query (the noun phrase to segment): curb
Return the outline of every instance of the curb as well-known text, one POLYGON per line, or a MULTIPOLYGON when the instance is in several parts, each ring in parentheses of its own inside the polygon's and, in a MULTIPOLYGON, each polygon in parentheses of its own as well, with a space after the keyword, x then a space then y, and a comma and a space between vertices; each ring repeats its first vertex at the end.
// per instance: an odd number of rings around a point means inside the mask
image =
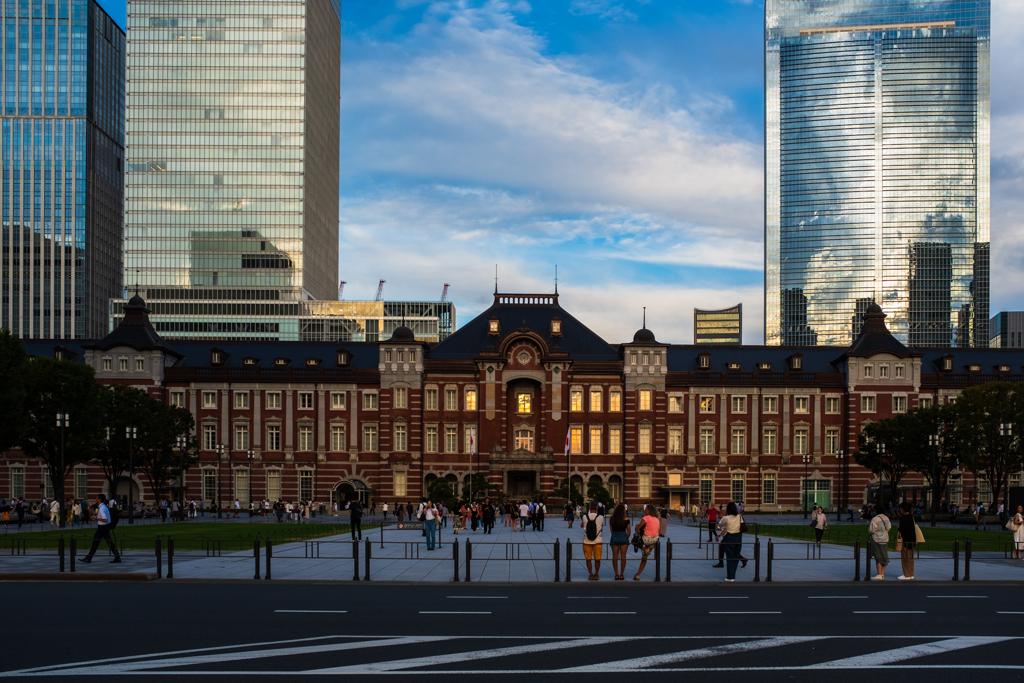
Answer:
POLYGON ((0 573, 0 581, 99 581, 122 582, 140 582, 157 580, 157 575, 150 573, 92 573, 28 572, 11 572, 9 573, 0 573))

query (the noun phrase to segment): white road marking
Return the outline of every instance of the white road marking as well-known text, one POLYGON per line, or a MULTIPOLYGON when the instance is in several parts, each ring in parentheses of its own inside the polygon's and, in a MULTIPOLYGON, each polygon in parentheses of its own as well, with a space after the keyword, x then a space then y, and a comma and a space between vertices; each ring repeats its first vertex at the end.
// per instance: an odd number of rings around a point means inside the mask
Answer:
POLYGON ((995 613, 1000 614, 1012 614, 1016 615, 1020 614, 1024 614, 1024 612, 1020 612, 1002 611, 998 611, 995 613))
POLYGON ((808 599, 867 599, 869 596, 808 596, 808 599))
POLYGON ((470 614, 481 615, 481 614, 488 615, 492 613, 489 611, 420 611, 419 614, 470 614))
POLYGON ((915 645, 817 664, 813 668, 858 668, 866 666, 875 666, 886 665, 896 662, 919 657, 937 654, 989 644, 1002 642, 1016 639, 1012 637, 989 637, 963 636, 935 642, 915 645))
POLYGON ((507 599, 509 596, 484 596, 462 595, 457 595, 453 596, 451 595, 446 597, 449 599, 507 599))
POLYGON ((280 610, 281 609, 273 611, 276 613, 338 613, 343 614, 348 613, 347 611, 335 610, 292 610, 288 609, 280 610))
POLYGON ((689 599, 749 599, 749 596, 688 596, 689 599))
POLYGON ((591 672, 632 671, 636 669, 644 669, 665 664, 670 664, 704 658, 775 647, 821 639, 818 637, 774 637, 761 640, 725 645, 685 650, 662 655, 656 655, 568 668, 557 670, 561 672, 591 672))
POLYGON ((910 610, 900 611, 895 610, 891 611, 853 611, 854 614, 925 614, 925 611, 914 611, 910 610))
POLYGON ((781 611, 712 611, 708 614, 781 614, 781 611))
POLYGON ((564 615, 635 615, 636 611, 565 611, 564 615))
POLYGON ((567 596, 567 599, 628 599, 627 596, 567 596))
POLYGON ((430 656, 382 662, 373 662, 362 664, 313 670, 304 673, 328 674, 349 673, 365 673, 386 672, 425 667, 456 662, 516 655, 535 652, 558 650, 595 645, 604 645, 615 642, 621 642, 635 639, 625 637, 611 638, 606 637, 556 641, 525 646, 519 646, 489 650, 480 650, 476 649, 466 652, 430 656))
POLYGON ((976 598, 987 599, 989 596, 973 595, 929 595, 928 598, 976 598))
POLYGON ((289 656, 359 649, 373 647, 385 647, 432 642, 438 640, 450 640, 448 636, 412 636, 391 638, 384 640, 362 641, 283 648, 269 649, 194 656, 108 664, 104 666, 85 666, 59 670, 61 676, 70 676, 98 674, 134 673, 140 671, 170 667, 190 666, 270 657, 289 656))

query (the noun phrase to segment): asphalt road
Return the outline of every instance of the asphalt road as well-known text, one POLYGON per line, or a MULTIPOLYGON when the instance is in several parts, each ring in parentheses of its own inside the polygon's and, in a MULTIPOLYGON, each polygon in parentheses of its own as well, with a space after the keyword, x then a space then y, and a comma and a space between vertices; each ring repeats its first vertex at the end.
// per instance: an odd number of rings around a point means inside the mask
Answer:
POLYGON ((862 683, 866 677, 898 681, 960 681, 971 674, 1014 681, 1024 679, 1024 593, 1020 585, 899 583, 786 585, 718 584, 658 585, 608 581, 526 586, 464 584, 438 585, 287 583, 178 583, 165 581, 142 584, 108 583, 2 583, 0 593, 8 635, 0 650, 0 678, 124 676, 143 681, 182 681, 182 674, 215 681, 292 680, 343 675, 348 680, 398 681, 421 675, 427 680, 498 678, 511 681, 672 680, 689 673, 703 681, 724 681, 751 674, 765 681, 822 680, 862 683))

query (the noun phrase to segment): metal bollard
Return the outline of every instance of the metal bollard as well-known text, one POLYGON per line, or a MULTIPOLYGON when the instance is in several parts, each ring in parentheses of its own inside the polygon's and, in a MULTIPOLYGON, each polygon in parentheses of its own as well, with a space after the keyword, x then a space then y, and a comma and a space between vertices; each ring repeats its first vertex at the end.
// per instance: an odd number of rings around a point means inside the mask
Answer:
POLYGON ((170 579, 173 578, 173 562, 174 544, 173 540, 169 535, 167 543, 167 573, 166 578, 170 579))
POLYGON ((774 552, 774 545, 771 537, 768 542, 767 555, 766 582, 772 582, 772 564, 774 552))
POLYGON ((353 581, 360 581, 359 568, 359 548, 357 540, 353 540, 352 545, 354 568, 354 572, 353 581))
POLYGON ((858 537, 855 541, 854 550, 855 572, 854 581, 860 581, 860 566, 859 562, 860 558, 860 541, 858 537))
POLYGON ((71 535, 70 540, 70 573, 75 573, 76 569, 75 567, 76 563, 77 545, 76 537, 73 535, 71 535))
POLYGON ((62 574, 65 570, 65 543, 63 534, 61 534, 59 538, 58 544, 59 564, 59 570, 62 574))
POLYGON ((253 541, 253 548, 255 569, 254 574, 254 580, 260 580, 261 576, 260 575, 260 543, 259 536, 253 541))
POLYGON ((459 545, 456 536, 456 540, 452 543, 453 549, 453 557, 454 565, 453 582, 459 582, 459 545))
POLYGON ((560 582, 560 545, 557 539, 554 543, 553 553, 554 561, 554 582, 560 582))
POLYGON ((273 543, 271 539, 268 539, 266 545, 266 570, 264 578, 266 580, 270 580, 272 577, 271 571, 272 557, 272 553, 273 543))
POLYGON ((659 538, 655 545, 654 552, 655 574, 654 582, 661 582, 661 574, 660 553, 661 543, 659 538))
POLYGON ((970 538, 967 538, 965 542, 964 563, 964 570, 963 581, 970 581, 970 564, 972 552, 972 543, 970 538))
POLYGON ((365 541, 365 549, 364 572, 364 581, 370 581, 371 554, 372 544, 368 537, 365 541))
POLYGON ((867 547, 865 555, 864 576, 864 581, 869 581, 871 577, 870 569, 871 551, 871 539, 869 538, 867 547))
POLYGON ((753 581, 756 582, 760 582, 760 542, 759 537, 755 536, 754 549, 754 569, 755 575, 753 581))
POLYGON ((953 581, 959 581, 959 539, 954 539, 953 548, 952 555, 953 553, 954 572, 952 578, 953 581))
POLYGON ((471 582, 471 570, 472 548, 472 542, 468 539, 466 539, 466 561, 465 582, 471 582))
POLYGON ((571 582, 571 572, 572 550, 572 545, 571 540, 567 539, 566 546, 565 580, 565 582, 571 582))
POLYGON ((673 552, 671 540, 667 540, 666 551, 666 575, 665 582, 671 582, 671 570, 672 556, 673 552))

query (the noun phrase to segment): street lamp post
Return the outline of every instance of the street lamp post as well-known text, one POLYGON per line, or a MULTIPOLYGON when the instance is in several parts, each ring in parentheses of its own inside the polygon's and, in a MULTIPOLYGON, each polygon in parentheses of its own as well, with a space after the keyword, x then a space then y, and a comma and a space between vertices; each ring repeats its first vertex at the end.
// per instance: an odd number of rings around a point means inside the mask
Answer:
POLYGON ((219 443, 216 446, 216 450, 218 458, 217 477, 217 513, 218 519, 222 518, 221 479, 221 460, 224 448, 223 444, 219 443))
MULTIPOLYGON (((1013 437, 1013 423, 1000 423, 1000 433, 1005 441, 1005 450, 1008 451, 1013 437)), ((1009 473, 1007 469, 1005 476, 1003 488, 1004 502, 1004 515, 1010 513, 1009 506, 1008 490, 1009 486, 1009 473)), ((1005 516, 1000 518, 1000 524, 1004 524, 1005 516)))
MULTIPOLYGON (((187 441, 185 436, 179 435, 177 438, 177 444, 179 452, 179 505, 181 510, 184 511, 184 501, 183 497, 184 483, 184 477, 183 458, 185 446, 187 441)), ((182 517, 187 519, 187 515, 182 517)))
POLYGON ((134 479, 133 456, 133 442, 137 435, 137 428, 129 425, 126 429, 126 436, 129 446, 129 472, 128 495, 128 507, 129 525, 134 524, 133 491, 134 479))
MULTIPOLYGON (((64 454, 65 442, 65 428, 69 426, 69 414, 63 413, 57 413, 57 424, 61 429, 61 459, 60 463, 61 483, 60 489, 62 497, 65 497, 64 486, 64 482, 65 478, 64 474, 65 462, 64 454)), ((61 512, 59 522, 60 528, 65 528, 65 514, 63 514, 65 501, 61 500, 59 503, 61 512)))
POLYGON ((842 514, 843 493, 844 493, 842 473, 843 467, 843 463, 845 455, 843 449, 838 449, 836 453, 837 461, 839 465, 838 472, 838 479, 840 494, 837 500, 837 522, 841 522, 842 514))
POLYGON ((805 476, 802 485, 803 510, 805 519, 808 519, 807 495, 808 473, 808 469, 810 458, 810 454, 803 454, 803 459, 805 466, 805 476))
MULTIPOLYGON (((933 451, 933 474, 938 468, 938 461, 941 442, 941 435, 937 432, 929 435, 929 445, 933 451)), ((934 480, 931 493, 932 499, 930 502, 931 512, 931 527, 936 525, 936 513, 938 505, 938 501, 936 495, 934 480)))
POLYGON ((247 502, 250 512, 250 519, 252 516, 253 509, 252 494, 252 481, 251 477, 252 471, 252 463, 254 455, 253 449, 249 448, 247 453, 248 459, 248 498, 247 502))

